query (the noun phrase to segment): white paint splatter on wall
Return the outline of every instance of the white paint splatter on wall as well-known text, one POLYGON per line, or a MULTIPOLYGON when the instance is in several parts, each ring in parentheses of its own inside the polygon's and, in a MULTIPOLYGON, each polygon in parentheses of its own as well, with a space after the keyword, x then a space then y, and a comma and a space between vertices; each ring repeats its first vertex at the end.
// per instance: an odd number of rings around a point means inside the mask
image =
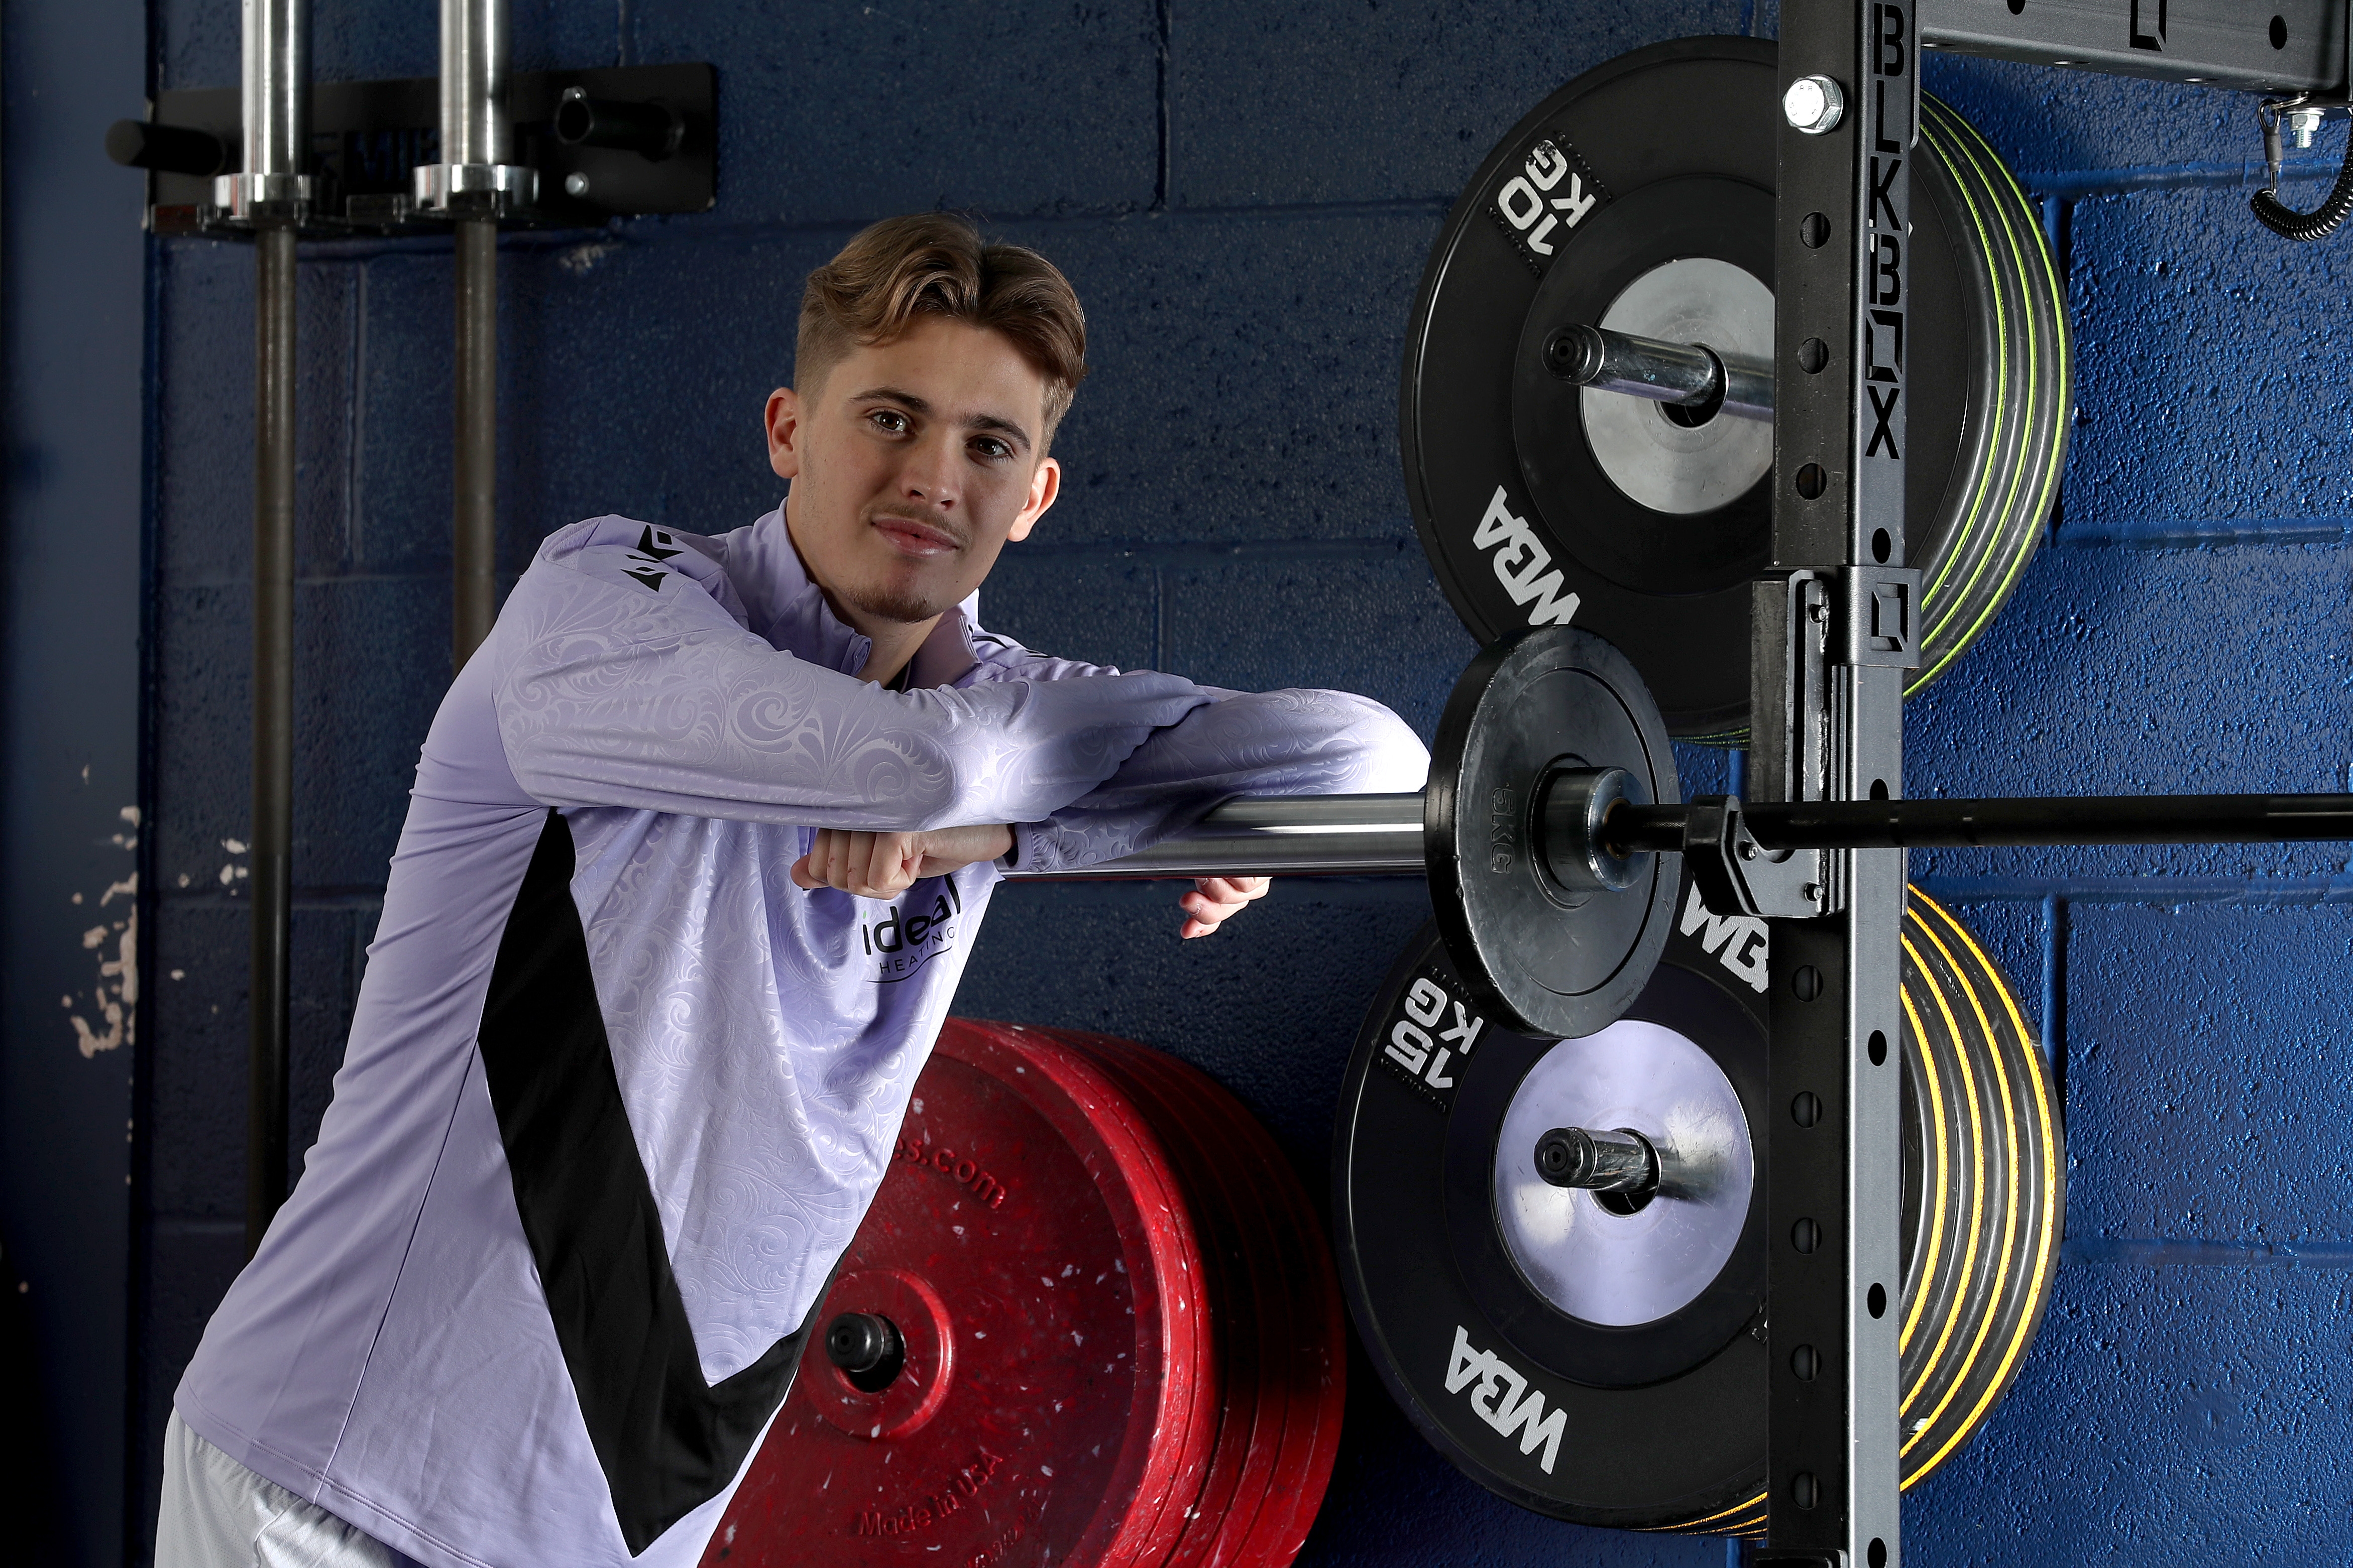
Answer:
MULTIPOLYGON (((85 950, 99 953, 98 980, 90 994, 90 1004, 104 1032, 75 1008, 75 997, 62 997, 80 1053, 86 1059, 135 1041, 135 1011, 139 998, 137 879, 135 871, 123 879, 111 883, 95 901, 100 909, 109 909, 119 896, 126 904, 121 917, 83 930, 80 940, 85 950), (115 946, 111 957, 105 951, 111 940, 115 946)), ((128 853, 136 852, 140 815, 137 806, 124 806, 119 815, 130 831, 114 834, 110 842, 128 853)), ((84 902, 79 892, 70 900, 78 906, 84 902)))

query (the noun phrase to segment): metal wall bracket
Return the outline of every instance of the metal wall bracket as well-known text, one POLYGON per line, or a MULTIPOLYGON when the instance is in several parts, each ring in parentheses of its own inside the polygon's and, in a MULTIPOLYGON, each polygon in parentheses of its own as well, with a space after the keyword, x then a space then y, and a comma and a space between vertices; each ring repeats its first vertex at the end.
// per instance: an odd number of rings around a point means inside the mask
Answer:
POLYGON ((1918 668, 1923 661, 1917 615, 1922 590, 1922 574, 1918 569, 1874 566, 1846 566, 1840 574, 1840 663, 1854 668, 1918 668))
MULTIPOLYGON (((1778 139, 1774 562, 1788 585, 1757 589, 1755 728, 1767 754, 1765 783, 1793 801, 1901 798, 1903 668, 1915 658, 1917 578, 1880 564, 1905 561, 1908 369, 1904 351, 1920 34, 1912 0, 1784 0, 1780 30, 1781 120, 1778 139), (1845 111, 1825 114, 1831 83, 1845 111)), ((1837 888, 1831 910, 1772 921, 1767 1105, 1811 1095, 1823 1110, 1814 1121, 1765 1117, 1768 1300, 1768 1538, 1788 1563, 1901 1568, 1897 1320, 1900 1315, 1900 977, 1905 868, 1901 851, 1844 850, 1824 856, 1837 888)), ((1719 838, 1743 868, 1736 824, 1719 838)))
POLYGON ((2244 0, 2069 0, 2000 7, 1986 0, 1916 0, 1922 45, 2036 65, 2093 70, 2271 94, 2303 93, 2323 100, 2344 101, 2348 89, 2348 7, 2346 0, 2270 0, 2259 5, 2244 0))
POLYGON ((1751 745, 1747 773, 1752 799, 1776 803, 1820 800, 1829 776, 1828 693, 1829 637, 1831 615, 1829 584, 1821 573, 1802 569, 1759 579, 1752 585, 1751 745))
POLYGON ((1745 825, 1742 803, 1736 795, 1695 796, 1689 804, 1685 855, 1704 902, 1720 913, 1735 910, 1753 916, 1810 919, 1835 912, 1841 905, 1835 875, 1840 858, 1818 849, 1769 851, 1761 847, 1745 825))
MULTIPOLYGON (((613 216, 702 212, 716 203, 716 74, 709 63, 685 63, 515 74, 507 85, 515 159, 498 215, 503 226, 553 227, 596 226, 613 216), (631 110, 673 129, 637 145, 609 127, 632 121, 631 110), (558 134, 567 89, 577 89, 567 125, 578 140, 558 134)), ((444 230, 454 212, 426 212, 416 198, 417 170, 441 166, 438 78, 315 84, 310 90, 309 188, 300 232, 308 239, 415 230, 444 230)), ((153 101, 149 128, 149 228, 156 234, 245 235, 251 227, 218 201, 215 185, 242 177, 232 166, 241 140, 240 90, 229 89, 166 90, 153 101), (196 172, 185 149, 203 145, 170 132, 206 134, 222 147, 223 166, 196 172)))

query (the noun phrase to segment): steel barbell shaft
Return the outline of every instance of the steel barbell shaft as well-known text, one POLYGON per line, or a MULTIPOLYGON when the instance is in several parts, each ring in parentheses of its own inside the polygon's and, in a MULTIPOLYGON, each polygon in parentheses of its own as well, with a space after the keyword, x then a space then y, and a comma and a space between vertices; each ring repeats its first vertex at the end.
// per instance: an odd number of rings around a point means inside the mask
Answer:
MULTIPOLYGON (((1741 817, 1759 846, 1768 850, 2353 840, 2353 795, 2267 795, 1939 800, 1744 804, 1741 817)), ((1620 853, 1683 849, 1689 810, 1683 805, 1641 806, 1620 805, 1611 811, 1603 833, 1609 847, 1620 853)))
POLYGON ((1221 803, 1193 826, 1144 850, 1113 861, 1079 869, 1039 872, 1013 868, 1012 879, 1066 880, 1175 879, 1216 876, 1261 876, 1423 874, 1423 795, 1417 794, 1295 796, 1239 796, 1221 803))
POLYGON ((1610 1131, 1569 1127, 1553 1129, 1538 1141, 1533 1160, 1539 1177, 1556 1186, 1616 1193, 1650 1194, 1659 1187, 1662 1166, 1653 1143, 1631 1128, 1610 1131))
MULTIPOLYGON (((2247 795, 1757 803, 1741 808, 1748 831, 1767 850, 2353 840, 2353 795, 2247 795)), ((1419 875, 1425 871, 1421 794, 1284 797, 1240 796, 1221 803, 1195 825, 1136 854, 1077 870, 1010 871, 1016 880, 1171 879, 1214 876, 1419 875)), ((1689 816, 1687 806, 1617 805, 1607 816, 1607 847, 1618 855, 1682 850, 1689 816)))
POLYGON ((1701 345, 1658 340, 1583 323, 1571 323, 1557 330, 1546 343, 1546 363, 1554 373, 1573 384, 1687 407, 1720 404, 1720 412, 1737 417, 1770 419, 1773 402, 1773 374, 1767 362, 1701 345))

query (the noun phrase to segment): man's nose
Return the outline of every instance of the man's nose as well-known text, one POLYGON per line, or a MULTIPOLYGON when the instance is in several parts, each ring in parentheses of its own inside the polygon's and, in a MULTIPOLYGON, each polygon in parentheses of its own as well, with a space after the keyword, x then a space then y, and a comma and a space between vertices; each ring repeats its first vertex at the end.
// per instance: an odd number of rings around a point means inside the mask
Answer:
POLYGON ((901 476, 901 483, 909 498, 919 498, 942 510, 951 509, 958 498, 957 444, 943 433, 929 433, 908 447, 901 476))

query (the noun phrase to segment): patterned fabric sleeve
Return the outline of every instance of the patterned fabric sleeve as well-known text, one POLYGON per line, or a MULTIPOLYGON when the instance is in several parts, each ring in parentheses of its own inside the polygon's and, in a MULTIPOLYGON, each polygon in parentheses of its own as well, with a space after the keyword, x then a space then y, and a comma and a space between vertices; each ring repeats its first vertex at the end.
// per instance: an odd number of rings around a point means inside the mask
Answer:
POLYGON ((1109 776, 1149 734, 1213 700, 1188 681, 1149 672, 893 692, 776 650, 750 632, 694 578, 717 573, 695 555, 663 561, 660 577, 623 552, 585 548, 536 564, 517 587, 481 655, 499 661, 495 703, 508 762, 526 793, 547 805, 621 806, 695 816, 826 827, 898 831, 1025 821, 1050 816, 1109 776))
POLYGON ((1146 739, 1106 782, 1068 807, 1015 827, 1015 866, 1043 872, 1084 867, 1147 847, 1195 820, 1219 800, 1239 794, 1306 795, 1411 792, 1424 786, 1429 761, 1427 750, 1401 720, 1380 704, 1343 692, 1290 689, 1256 695, 1213 691, 1217 700, 1146 739))

